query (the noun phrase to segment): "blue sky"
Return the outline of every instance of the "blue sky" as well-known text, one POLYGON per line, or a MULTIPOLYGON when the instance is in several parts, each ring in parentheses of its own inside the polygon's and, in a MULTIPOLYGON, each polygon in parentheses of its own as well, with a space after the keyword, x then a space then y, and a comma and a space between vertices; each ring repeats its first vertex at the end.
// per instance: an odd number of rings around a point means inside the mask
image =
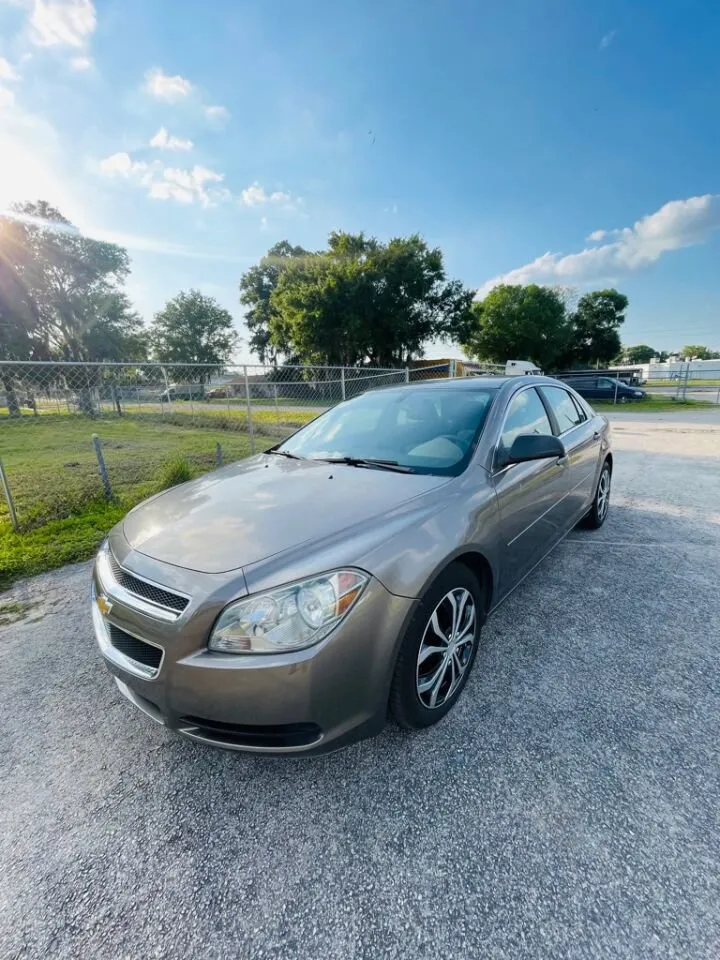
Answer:
POLYGON ((612 283, 629 295, 631 304, 622 339, 668 349, 694 341, 720 348, 720 57, 720 8, 711 3, 671 0, 588 2, 516 0, 487 4, 465 0, 366 0, 362 3, 213 0, 204 4, 182 0, 0 0, 0 205, 23 199, 49 199, 86 232, 127 244, 134 268, 128 289, 146 319, 180 289, 197 286, 227 305, 244 333, 236 286, 241 272, 280 238, 319 249, 332 229, 362 230, 382 238, 417 231, 444 250, 448 273, 483 291, 500 279, 568 285, 580 292, 612 283))

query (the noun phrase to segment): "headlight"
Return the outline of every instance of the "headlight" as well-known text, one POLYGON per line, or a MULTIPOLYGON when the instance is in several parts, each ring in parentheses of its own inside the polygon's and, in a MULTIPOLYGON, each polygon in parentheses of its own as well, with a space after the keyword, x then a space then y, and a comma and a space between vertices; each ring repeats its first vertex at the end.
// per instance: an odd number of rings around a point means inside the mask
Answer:
POLYGON ((359 599, 369 578, 355 570, 339 570, 233 603, 221 613, 210 636, 209 650, 226 653, 272 653, 296 650, 311 646, 326 637, 341 621, 359 599))

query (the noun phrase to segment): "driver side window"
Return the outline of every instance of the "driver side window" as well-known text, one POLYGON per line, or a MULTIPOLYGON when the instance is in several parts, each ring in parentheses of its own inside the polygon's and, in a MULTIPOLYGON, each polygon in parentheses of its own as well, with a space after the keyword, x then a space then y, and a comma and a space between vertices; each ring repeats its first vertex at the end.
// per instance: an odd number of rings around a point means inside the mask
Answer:
POLYGON ((553 436, 553 431, 546 410, 536 390, 532 388, 520 392, 511 401, 507 410, 505 421, 498 446, 498 451, 504 453, 508 452, 517 436, 524 435, 544 435, 553 436))

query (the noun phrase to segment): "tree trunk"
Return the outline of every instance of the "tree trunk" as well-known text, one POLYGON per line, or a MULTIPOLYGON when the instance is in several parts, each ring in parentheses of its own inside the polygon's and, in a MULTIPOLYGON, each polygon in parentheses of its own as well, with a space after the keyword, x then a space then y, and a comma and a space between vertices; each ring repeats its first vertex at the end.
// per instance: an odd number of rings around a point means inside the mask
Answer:
POLYGON ((13 418, 19 418, 21 414, 20 406, 15 389, 15 385, 11 376, 7 374, 3 376, 3 385, 6 395, 6 402, 8 409, 9 416, 13 418))

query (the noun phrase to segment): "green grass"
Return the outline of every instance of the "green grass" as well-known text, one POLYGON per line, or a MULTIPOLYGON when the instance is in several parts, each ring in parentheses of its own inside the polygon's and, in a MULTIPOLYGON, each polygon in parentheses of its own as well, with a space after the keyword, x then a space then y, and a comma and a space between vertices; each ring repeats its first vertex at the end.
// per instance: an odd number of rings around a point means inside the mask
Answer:
MULTIPOLYGON (((683 386, 687 385, 685 380, 671 380, 667 378, 661 379, 647 380, 642 387, 668 387, 677 388, 679 382, 683 386)), ((698 378, 694 379, 690 379, 686 382, 688 387, 715 387, 720 386, 720 378, 707 379, 698 378)))
MULTIPOLYGON (((225 464, 246 457, 251 452, 249 435, 210 418, 208 426, 192 426, 189 418, 180 418, 180 424, 130 418, 89 420, 77 415, 55 419, 40 417, 0 423, 0 451, 17 509, 20 532, 12 531, 4 498, 0 493, 0 589, 19 578, 89 557, 107 532, 134 504, 167 486, 215 468, 216 444, 221 443, 225 464), (105 501, 91 439, 93 432, 99 435, 113 493, 113 501, 105 501)), ((271 430, 256 434, 256 450, 262 450, 277 441, 271 430)), ((289 433, 295 426, 283 427, 280 435, 289 433)))
POLYGON ((599 412, 613 411, 653 412, 682 411, 691 408, 706 409, 717 405, 708 402, 689 399, 682 401, 677 401, 668 396, 656 395, 650 395, 640 400, 634 400, 623 404, 621 403, 615 404, 608 402, 590 400, 592 407, 599 412))

